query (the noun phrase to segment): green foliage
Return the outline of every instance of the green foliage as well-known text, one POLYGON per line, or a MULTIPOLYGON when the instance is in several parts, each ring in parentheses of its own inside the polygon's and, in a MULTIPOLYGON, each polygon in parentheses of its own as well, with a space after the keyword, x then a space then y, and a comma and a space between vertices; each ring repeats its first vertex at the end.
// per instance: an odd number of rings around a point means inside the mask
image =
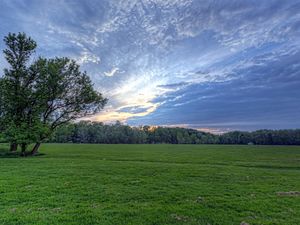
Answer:
POLYGON ((300 129, 297 129, 293 130, 259 130, 252 132, 245 132, 237 131, 226 133, 220 136, 219 141, 220 144, 247 144, 251 143, 261 145, 300 145, 300 129))
POLYGON ((216 135, 196 130, 180 128, 158 127, 142 126, 144 127, 132 127, 118 123, 110 125, 106 125, 98 122, 84 121, 77 123, 68 123, 55 130, 53 137, 48 141, 58 143, 65 143, 69 142, 76 143, 103 143, 110 144, 123 143, 132 144, 147 143, 156 144, 160 143, 181 144, 247 144, 270 145, 300 145, 300 130, 260 130, 252 132, 247 132, 237 131, 225 133, 221 135, 216 135))
MULTIPOLYGON (((37 103, 36 104, 42 118, 42 123, 48 126, 48 127, 51 132, 57 127, 72 120, 93 114, 101 110, 107 102, 107 99, 103 98, 101 94, 94 89, 91 81, 85 72, 81 72, 79 66, 76 62, 67 58, 46 59, 40 58, 31 66, 31 71, 36 77, 36 84, 35 86, 37 103)), ((42 139, 49 134, 41 135, 42 139)))
POLYGON ((167 128, 159 127, 154 129, 148 126, 140 127, 132 127, 118 123, 111 125, 107 125, 97 122, 83 121, 75 124, 70 123, 57 129, 49 141, 59 143, 71 142, 76 143, 105 143, 109 144, 124 143, 130 144, 151 143, 193 144, 206 143, 217 143, 218 137, 212 134, 190 129, 176 128, 167 128))
POLYGON ((4 75, 0 79, 0 130, 8 142, 19 144, 28 144, 34 142, 40 142, 49 137, 55 128, 65 123, 75 119, 94 114, 102 109, 107 101, 98 91, 94 90, 92 82, 85 72, 81 72, 79 67, 74 60, 63 58, 48 59, 40 58, 32 63, 29 63, 31 57, 34 52, 37 45, 32 39, 23 33, 15 34, 9 34, 4 40, 7 47, 3 52, 10 67, 4 70, 4 75))
POLYGON ((8 141, 19 143, 36 141, 32 133, 38 126, 38 121, 37 114, 32 113, 30 106, 33 96, 32 84, 33 78, 29 71, 29 65, 30 56, 35 52, 36 44, 32 39, 28 37, 23 33, 15 34, 10 33, 3 39, 7 47, 3 52, 6 59, 10 66, 8 69, 4 69, 4 76, 1 77, 0 82, 0 92, 1 110, 0 114, 1 128, 8 141))
POLYGON ((64 225, 73 224, 89 225, 93 224, 110 225, 120 224, 141 225, 177 225, 181 224, 190 225, 238 225, 244 222, 253 225, 298 225, 300 220, 300 197, 295 195, 279 195, 280 192, 300 191, 299 167, 300 147, 294 146, 183 145, 111 145, 79 144, 44 144, 41 148, 44 155, 23 160, 19 158, 1 158, 0 189, 0 224, 18 225, 59 224, 64 225))

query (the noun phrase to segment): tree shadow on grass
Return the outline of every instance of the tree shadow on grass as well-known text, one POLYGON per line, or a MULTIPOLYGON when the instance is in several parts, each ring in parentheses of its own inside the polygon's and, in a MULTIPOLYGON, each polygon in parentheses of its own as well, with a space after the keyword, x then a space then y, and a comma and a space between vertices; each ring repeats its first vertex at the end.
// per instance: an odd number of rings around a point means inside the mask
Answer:
POLYGON ((22 156, 20 152, 19 151, 13 152, 9 152, 9 150, 7 149, 0 148, 0 159, 3 158, 18 158, 35 157, 43 156, 46 154, 42 153, 38 153, 34 155, 30 155, 29 152, 26 152, 25 156, 22 156))

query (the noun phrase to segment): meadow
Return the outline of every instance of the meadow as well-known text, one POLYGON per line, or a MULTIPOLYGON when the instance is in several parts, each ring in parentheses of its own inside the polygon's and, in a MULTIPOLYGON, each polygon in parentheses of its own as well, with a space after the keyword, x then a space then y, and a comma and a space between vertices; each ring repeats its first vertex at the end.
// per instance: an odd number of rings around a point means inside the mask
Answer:
POLYGON ((42 224, 68 224, 135 225, 164 225, 171 224, 232 225, 247 224, 254 225, 263 224, 293 225, 300 224, 300 146, 195 145, 113 145, 79 144, 43 144, 40 149, 41 155, 23 158, 12 155, 6 153, 8 146, 2 144, 0 148, 0 224, 42 224))

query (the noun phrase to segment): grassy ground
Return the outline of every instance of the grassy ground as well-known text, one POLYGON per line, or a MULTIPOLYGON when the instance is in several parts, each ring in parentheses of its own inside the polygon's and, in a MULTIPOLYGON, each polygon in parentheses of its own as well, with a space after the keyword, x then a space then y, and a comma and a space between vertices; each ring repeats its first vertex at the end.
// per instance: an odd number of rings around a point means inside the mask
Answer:
MULTIPOLYGON (((293 225, 300 224, 300 198, 299 193, 290 191, 300 191, 300 147, 274 146, 176 145, 83 145, 61 144, 46 144, 41 147, 42 156, 27 158, 14 158, 4 154, 0 156, 0 224, 98 224, 109 225, 130 224, 139 225, 194 224, 213 225, 220 224, 231 225, 238 225, 244 222, 252 225, 257 224, 264 224, 293 225)), ((4 152, 4 146, 0 146, 0 154, 4 152)))

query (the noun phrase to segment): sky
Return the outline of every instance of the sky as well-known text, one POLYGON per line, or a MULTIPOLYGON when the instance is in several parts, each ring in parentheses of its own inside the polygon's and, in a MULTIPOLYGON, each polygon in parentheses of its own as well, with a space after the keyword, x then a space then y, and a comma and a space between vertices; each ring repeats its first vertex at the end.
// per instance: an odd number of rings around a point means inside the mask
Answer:
MULTIPOLYGON (((87 71, 95 86, 109 101, 103 111, 88 119, 110 123, 117 120, 133 126, 145 125, 178 126, 205 130, 213 132, 222 132, 234 130, 281 129, 300 128, 300 0, 121 0, 0 0, 0 39, 10 32, 24 32, 38 42, 38 48, 34 57, 43 56, 51 58, 56 56, 73 58, 81 65, 81 69, 87 71)), ((2 53, 0 59, 0 70, 7 66, 2 53)), ((5 49, 4 43, 0 42, 0 50, 5 49)))

